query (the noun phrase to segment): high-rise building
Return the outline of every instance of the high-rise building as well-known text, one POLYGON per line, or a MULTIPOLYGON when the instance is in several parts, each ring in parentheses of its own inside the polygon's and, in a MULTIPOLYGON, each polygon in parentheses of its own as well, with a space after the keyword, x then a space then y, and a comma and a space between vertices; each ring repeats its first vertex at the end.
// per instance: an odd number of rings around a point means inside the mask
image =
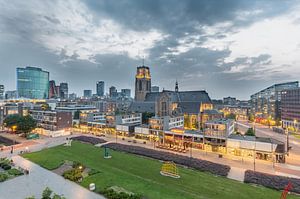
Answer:
POLYGON ((68 97, 68 83, 60 83, 59 90, 59 97, 62 99, 67 99, 68 97))
POLYGON ((49 96, 49 72, 45 71, 44 71, 40 68, 27 66, 26 68, 17 68, 17 88, 18 96, 19 98, 40 99, 47 99, 49 96))
POLYGON ((50 80, 52 81, 49 81, 49 96, 50 100, 52 98, 57 98, 58 96, 56 85, 54 80, 50 80))
POLYGON ((109 88, 109 95, 111 98, 116 96, 117 95, 117 91, 116 87, 112 86, 109 88))
POLYGON ((279 84, 275 84, 252 95, 251 96, 251 112, 255 115, 257 120, 260 120, 257 122, 266 123, 274 123, 275 121, 279 121, 281 118, 281 91, 296 88, 300 85, 298 81, 293 81, 295 82, 288 82, 279 84))
POLYGON ((151 88, 151 92, 159 92, 159 86, 152 86, 151 88))
POLYGON ((72 93, 70 94, 69 95, 69 99, 71 100, 75 100, 77 97, 76 93, 72 93))
POLYGON ((84 97, 87 98, 91 98, 92 96, 92 90, 84 90, 84 97))
POLYGON ((281 94, 281 102, 282 106, 281 113, 282 125, 284 128, 288 128, 293 130, 295 131, 299 131, 300 129, 300 88, 294 88, 296 89, 291 89, 282 91, 281 94))
POLYGON ((123 97, 130 98, 131 96, 131 89, 121 89, 121 96, 123 97))
POLYGON ((138 101, 144 101, 145 99, 146 94, 151 92, 151 80, 150 71, 149 67, 144 66, 141 66, 137 67, 137 72, 135 78, 136 78, 135 85, 135 100, 138 101))
POLYGON ((4 85, 0 85, 0 99, 3 99, 4 97, 4 85))
POLYGON ((104 91, 105 87, 103 86, 105 86, 104 81, 98 81, 96 84, 96 92, 97 96, 104 96, 104 91))

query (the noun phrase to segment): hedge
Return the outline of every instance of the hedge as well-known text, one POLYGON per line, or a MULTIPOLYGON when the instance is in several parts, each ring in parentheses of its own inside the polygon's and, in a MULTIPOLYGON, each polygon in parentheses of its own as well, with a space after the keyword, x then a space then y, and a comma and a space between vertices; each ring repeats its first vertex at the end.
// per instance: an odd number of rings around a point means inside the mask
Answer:
POLYGON ((247 170, 245 173, 244 183, 251 183, 261 185, 270 188, 278 190, 284 190, 288 183, 291 182, 292 186, 291 192, 298 193, 300 193, 300 179, 292 178, 281 176, 274 175, 258 172, 253 171, 251 170, 247 170))
POLYGON ((116 143, 110 143, 103 146, 101 147, 107 147, 114 150, 121 151, 134 154, 152 158, 155 159, 166 161, 171 161, 177 164, 186 166, 201 171, 209 172, 216 175, 223 176, 227 176, 230 170, 229 166, 211 162, 209 161, 193 158, 168 152, 159 151, 151 149, 143 148, 143 147, 127 145, 116 143))

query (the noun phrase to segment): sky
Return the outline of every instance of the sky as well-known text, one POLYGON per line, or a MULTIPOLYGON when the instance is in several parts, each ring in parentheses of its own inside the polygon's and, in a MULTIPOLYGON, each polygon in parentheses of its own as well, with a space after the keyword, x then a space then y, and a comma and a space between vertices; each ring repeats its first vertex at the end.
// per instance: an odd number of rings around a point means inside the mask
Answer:
POLYGON ((118 90, 129 88, 134 92, 134 86, 136 67, 143 64, 150 67, 152 78, 152 85, 158 85, 162 89, 174 90, 176 79, 179 84, 179 90, 206 90, 211 98, 218 99, 228 96, 232 96, 241 99, 249 99, 251 94, 275 83, 299 80, 300 72, 300 1, 278 0, 267 1, 259 0, 184 0, 53 0, 13 0, 0 0, 0 83, 5 85, 6 90, 16 90, 16 67, 33 66, 39 67, 50 72, 50 78, 58 82, 69 82, 69 93, 76 92, 80 97, 85 89, 91 89, 95 93, 96 81, 103 80, 107 91, 110 86, 116 86, 118 90))

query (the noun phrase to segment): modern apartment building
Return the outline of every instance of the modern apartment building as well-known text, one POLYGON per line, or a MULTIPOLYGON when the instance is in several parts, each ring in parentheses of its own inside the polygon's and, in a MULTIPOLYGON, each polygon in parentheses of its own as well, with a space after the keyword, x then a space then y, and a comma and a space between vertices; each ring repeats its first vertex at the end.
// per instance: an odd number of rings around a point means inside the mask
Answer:
POLYGON ((298 81, 293 81, 295 82, 288 82, 279 84, 275 84, 252 95, 251 96, 251 111, 255 116, 258 120, 262 120, 262 123, 267 120, 270 121, 279 121, 281 118, 281 91, 296 88, 300 85, 298 81))
POLYGON ((63 112, 51 111, 31 110, 30 113, 34 120, 35 119, 37 122, 37 126, 46 130, 55 131, 61 130, 63 129, 67 129, 72 127, 72 113, 70 112, 63 112))
POLYGON ((287 128, 291 130, 298 131, 299 131, 300 126, 299 121, 300 123, 300 88, 295 88, 297 89, 291 89, 282 91, 281 94, 281 103, 282 107, 281 110, 282 124, 283 128, 287 128))

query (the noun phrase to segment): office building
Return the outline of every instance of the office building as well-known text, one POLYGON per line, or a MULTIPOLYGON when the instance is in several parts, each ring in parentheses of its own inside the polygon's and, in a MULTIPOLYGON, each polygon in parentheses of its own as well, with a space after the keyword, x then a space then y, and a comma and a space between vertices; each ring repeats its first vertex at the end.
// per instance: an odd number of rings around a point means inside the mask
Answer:
POLYGON ((116 98, 117 96, 117 91, 116 87, 112 86, 109 88, 109 97, 112 98, 116 98))
POLYGON ((159 87, 157 86, 151 86, 151 92, 159 92, 159 87))
POLYGON ((58 95, 56 84, 54 80, 50 80, 52 81, 49 81, 49 99, 53 98, 57 98, 59 94, 58 95))
POLYGON ((300 88, 296 88, 296 89, 285 90, 281 92, 281 101, 282 107, 281 111, 282 123, 283 128, 287 128, 290 130, 298 132, 299 130, 300 124, 299 126, 300 118, 300 88))
POLYGON ((17 91, 16 90, 14 91, 6 91, 5 94, 5 99, 17 99, 18 95, 17 97, 17 91))
POLYGON ((91 98, 92 96, 92 90, 84 90, 84 98, 91 98))
POLYGON ((138 101, 144 101, 146 97, 146 94, 151 92, 151 78, 150 71, 149 67, 143 66, 139 66, 141 67, 137 67, 137 72, 135 78, 136 78, 135 83, 135 100, 138 101))
POLYGON ((126 98, 130 98, 131 96, 131 89, 121 89, 121 96, 126 98))
POLYGON ((105 86, 104 81, 98 81, 96 84, 96 92, 97 96, 102 96, 100 97, 104 96, 105 88, 105 86))
POLYGON ((60 83, 59 90, 59 97, 62 99, 68 99, 68 83, 60 83))
POLYGON ((288 82, 279 84, 275 84, 252 95, 251 96, 251 110, 252 114, 254 114, 257 122, 265 124, 273 125, 278 124, 281 119, 281 91, 296 88, 300 85, 298 81, 293 81, 295 82, 288 82))
POLYGON ((76 100, 77 96, 76 93, 73 93, 69 94, 69 100, 76 100))
POLYGON ((0 85, 0 100, 3 99, 4 99, 4 85, 0 85))
POLYGON ((32 67, 28 66, 25 68, 17 68, 17 88, 18 96, 19 98, 40 99, 47 99, 49 96, 49 72, 45 71, 44 71, 40 68, 32 67))

